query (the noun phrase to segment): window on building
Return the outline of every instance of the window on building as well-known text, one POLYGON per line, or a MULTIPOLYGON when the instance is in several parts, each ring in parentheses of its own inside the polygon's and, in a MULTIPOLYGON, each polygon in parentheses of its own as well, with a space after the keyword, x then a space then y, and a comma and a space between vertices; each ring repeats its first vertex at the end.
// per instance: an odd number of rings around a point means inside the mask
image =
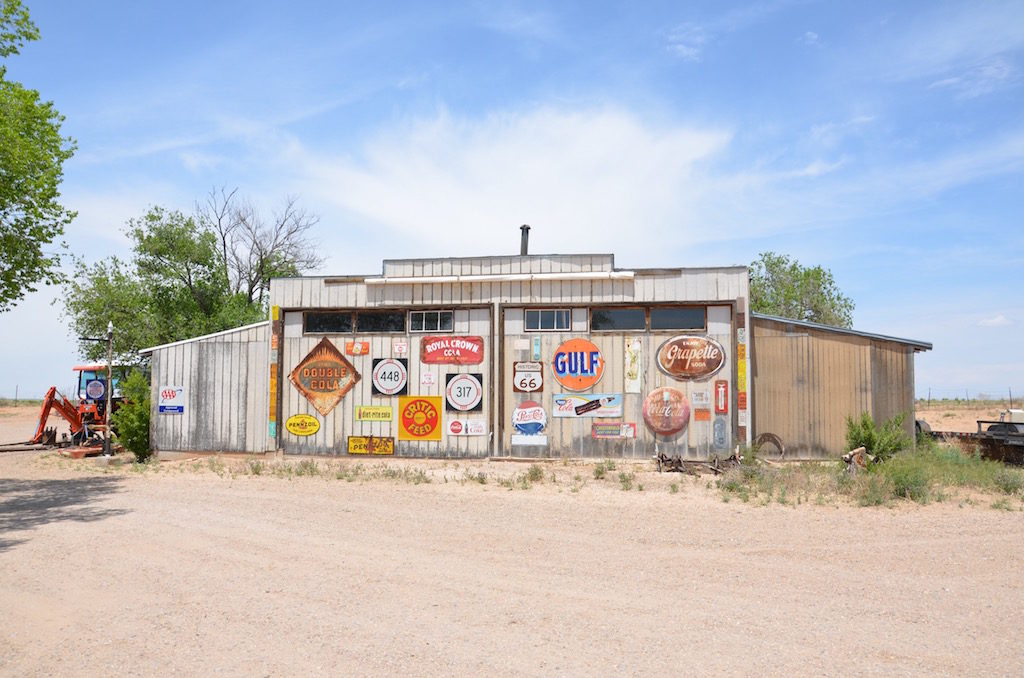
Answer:
POLYGON ((591 331, 642 330, 646 328, 645 308, 607 308, 594 308, 591 312, 591 331))
POLYGON ((380 333, 405 332, 405 311, 360 311, 355 314, 356 318, 356 333, 380 333))
POLYGON ((704 307, 651 307, 650 312, 650 330, 704 330, 706 326, 706 315, 704 307))
POLYGON ((569 330, 571 326, 570 321, 570 311, 567 309, 527 309, 525 312, 525 329, 528 331, 550 331, 569 330))
POLYGON ((454 311, 446 310, 448 311, 409 311, 409 327, 411 332, 452 332, 454 328, 454 311))
POLYGON ((351 333, 353 329, 353 320, 351 311, 343 312, 308 312, 304 313, 304 333, 351 333))

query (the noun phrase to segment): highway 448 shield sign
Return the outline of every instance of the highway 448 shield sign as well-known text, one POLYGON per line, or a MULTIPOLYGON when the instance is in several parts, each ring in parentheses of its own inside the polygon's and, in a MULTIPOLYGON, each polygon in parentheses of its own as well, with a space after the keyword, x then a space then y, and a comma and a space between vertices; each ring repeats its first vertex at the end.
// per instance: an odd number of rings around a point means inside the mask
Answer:
POLYGON ((383 395, 390 396, 407 394, 408 370, 408 360, 401 358, 386 358, 384 359, 374 359, 372 374, 372 391, 374 395, 383 395))
POLYGON ((459 373, 459 374, 447 374, 446 392, 447 410, 452 411, 478 411, 482 409, 482 374, 459 373))

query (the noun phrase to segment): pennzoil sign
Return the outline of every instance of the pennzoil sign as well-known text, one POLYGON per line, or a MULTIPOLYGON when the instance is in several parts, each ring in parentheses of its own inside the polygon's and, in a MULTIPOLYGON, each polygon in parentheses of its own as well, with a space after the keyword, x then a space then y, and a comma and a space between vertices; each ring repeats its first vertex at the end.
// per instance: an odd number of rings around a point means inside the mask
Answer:
POLYGON ((318 432, 320 428, 320 424, 319 420, 312 416, 307 414, 297 414, 288 418, 285 423, 286 430, 294 435, 301 436, 307 436, 312 435, 318 432))
POLYGON ((339 350, 325 336, 289 374, 289 379, 295 386, 323 416, 327 415, 353 386, 360 380, 361 376, 339 350))
POLYGON ((687 335, 679 335, 664 342, 657 351, 657 363, 660 370, 676 380, 696 380, 708 378, 718 372, 725 363, 725 352, 723 346, 715 340, 705 336, 687 335))

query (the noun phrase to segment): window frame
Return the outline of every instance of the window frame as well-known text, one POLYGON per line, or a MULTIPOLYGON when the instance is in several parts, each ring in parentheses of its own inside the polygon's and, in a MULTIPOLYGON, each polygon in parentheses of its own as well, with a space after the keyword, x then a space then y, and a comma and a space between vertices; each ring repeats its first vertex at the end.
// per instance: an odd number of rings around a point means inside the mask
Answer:
POLYGON ((450 309, 423 309, 421 310, 409 310, 407 318, 407 329, 409 334, 424 334, 433 333, 437 334, 446 333, 452 333, 455 331, 454 310, 450 309), (436 327, 432 329, 427 328, 426 318, 428 314, 436 314, 436 327), (444 314, 448 315, 451 321, 449 329, 443 329, 441 319, 444 314), (421 325, 421 329, 415 329, 413 321, 414 315, 419 315, 422 321, 421 325))
POLYGON ((594 306, 589 308, 589 321, 588 325, 591 332, 605 333, 626 332, 646 332, 649 326, 648 317, 648 308, 644 306, 594 306), (627 311, 625 310, 640 311, 643 317, 643 322, 641 326, 637 327, 606 328, 602 329, 595 328, 593 324, 594 320, 594 312, 613 311, 627 311))
POLYGON ((567 332, 572 330, 572 308, 558 308, 524 308, 524 317, 523 322, 524 332, 567 332), (548 328, 543 327, 543 313, 552 313, 552 327, 548 328), (529 317, 531 313, 537 313, 538 326, 533 328, 529 326, 529 317), (559 314, 563 314, 566 321, 565 327, 559 327, 557 322, 560 316, 559 314))
POLYGON ((707 332, 707 325, 708 305, 679 304, 672 304, 670 305, 656 305, 648 307, 648 327, 650 332, 707 332), (653 313, 657 310, 670 310, 672 309, 692 309, 701 312, 703 318, 701 326, 689 327, 667 327, 655 328, 653 325, 653 313))

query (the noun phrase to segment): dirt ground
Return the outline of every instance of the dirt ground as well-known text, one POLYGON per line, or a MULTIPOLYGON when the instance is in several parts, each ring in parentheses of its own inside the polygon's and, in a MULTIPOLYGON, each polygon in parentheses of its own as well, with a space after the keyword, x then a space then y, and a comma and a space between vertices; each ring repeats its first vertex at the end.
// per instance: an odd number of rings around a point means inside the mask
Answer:
MULTIPOLYGON (((916 406, 916 418, 928 422, 933 431, 954 432, 977 432, 977 420, 987 420, 998 421, 1000 412, 1009 408, 1010 404, 1007 400, 1002 402, 995 401, 982 403, 951 401, 934 401, 930 404, 920 400, 916 406)), ((1021 402, 1015 400, 1013 407, 1018 409, 1024 407, 1021 402)))
POLYGON ((593 478, 593 463, 544 463, 544 479, 527 489, 502 487, 501 478, 520 477, 530 466, 516 463, 395 460, 361 462, 368 468, 402 469, 400 478, 366 478, 349 473, 358 462, 343 462, 347 478, 232 474, 245 460, 211 458, 162 462, 142 472, 38 452, 0 452, 0 675, 697 675, 1021 675, 1024 671, 1024 579, 1024 519, 1021 512, 955 502, 868 509, 842 505, 760 506, 723 501, 708 479, 657 473, 649 464, 621 464, 603 480, 593 478), (617 473, 634 473, 634 488, 624 492, 617 473))

